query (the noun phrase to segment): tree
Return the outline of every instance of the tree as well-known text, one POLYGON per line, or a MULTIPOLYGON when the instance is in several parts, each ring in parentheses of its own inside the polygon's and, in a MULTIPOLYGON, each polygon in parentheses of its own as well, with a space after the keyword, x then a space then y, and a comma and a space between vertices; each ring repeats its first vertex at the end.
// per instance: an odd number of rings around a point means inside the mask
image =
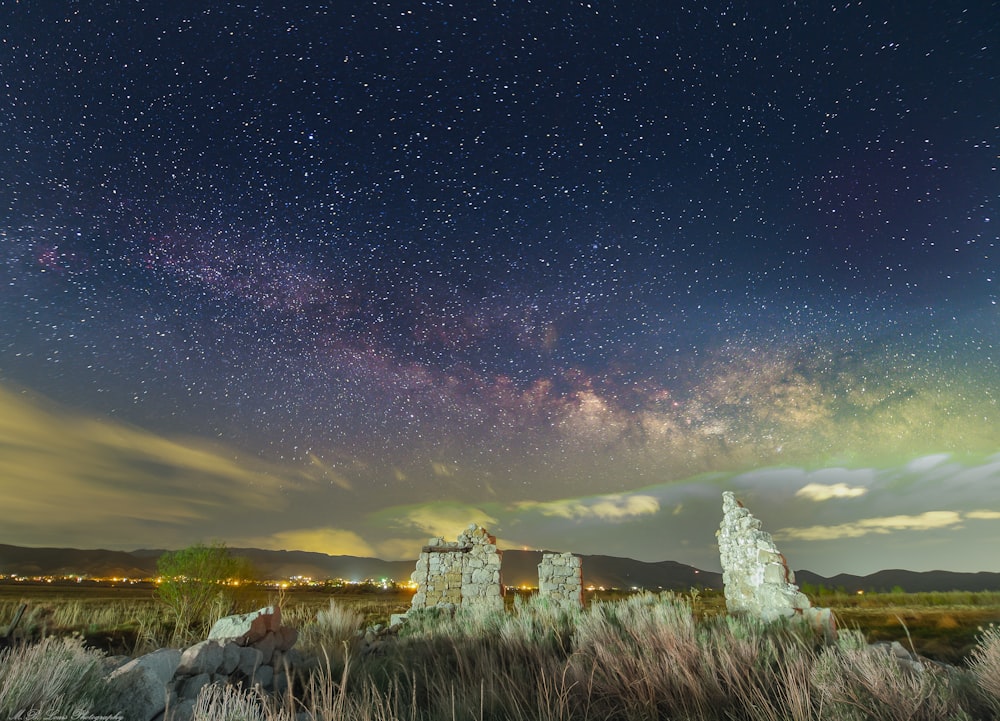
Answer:
POLYGON ((160 579, 157 591, 158 598, 169 608, 174 621, 175 641, 183 641, 192 634, 203 634, 218 617, 229 611, 233 601, 229 592, 232 584, 255 578, 255 573, 250 562, 246 559, 232 556, 224 543, 218 543, 207 546, 200 543, 183 549, 163 554, 156 563, 160 579))

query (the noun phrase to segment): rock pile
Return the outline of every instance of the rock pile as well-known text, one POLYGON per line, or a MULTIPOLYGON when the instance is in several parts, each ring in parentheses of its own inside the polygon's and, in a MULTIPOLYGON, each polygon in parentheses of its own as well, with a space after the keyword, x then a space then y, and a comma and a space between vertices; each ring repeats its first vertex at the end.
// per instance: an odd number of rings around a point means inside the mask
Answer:
POLYGON ((501 554, 496 545, 496 539, 481 527, 473 524, 459 535, 456 542, 447 542, 442 538, 432 538, 419 555, 411 580, 419 585, 411 603, 411 609, 420 609, 445 604, 453 604, 457 606, 482 606, 503 609, 503 595, 500 572, 501 554))
POLYGON ((547 598, 561 606, 583 608, 582 579, 582 566, 581 559, 571 553, 543 553, 542 560, 538 567, 539 591, 539 596, 547 598))
POLYGON ((252 613, 227 617, 219 620, 210 631, 209 638, 182 651, 177 649, 161 649, 128 662, 109 674, 119 696, 114 705, 128 720, 149 721, 165 717, 171 721, 185 721, 192 718, 197 697, 202 688, 214 683, 241 685, 248 688, 258 686, 264 691, 279 693, 288 688, 288 673, 300 660, 293 647, 297 639, 297 630, 281 625, 280 608, 266 607, 252 613))
POLYGON ((826 631, 832 633, 834 621, 829 609, 812 607, 808 598, 800 592, 785 558, 776 547, 770 534, 761 529, 761 523, 737 500, 732 492, 724 492, 723 497, 723 517, 718 534, 719 547, 727 608, 731 612, 745 612, 767 621, 796 616, 801 616, 826 631))

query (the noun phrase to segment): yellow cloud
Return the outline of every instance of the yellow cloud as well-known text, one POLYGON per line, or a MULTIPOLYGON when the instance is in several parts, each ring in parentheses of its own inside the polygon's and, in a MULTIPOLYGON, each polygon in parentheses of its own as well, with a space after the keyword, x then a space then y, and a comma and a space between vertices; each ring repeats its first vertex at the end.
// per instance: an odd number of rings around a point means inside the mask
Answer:
POLYGON ((819 502, 837 498, 852 498, 861 496, 866 494, 869 490, 863 487, 849 486, 844 483, 828 484, 810 483, 796 491, 795 496, 819 502))
POLYGON ((800 528, 784 528, 775 533, 774 537, 779 540, 790 539, 812 541, 862 537, 869 534, 887 534, 895 531, 926 530, 945 528, 960 524, 962 520, 961 514, 953 511, 931 511, 918 515, 903 515, 863 519, 859 521, 829 526, 815 526, 800 528))
POLYGON ((965 514, 965 517, 969 519, 984 520, 996 520, 1000 519, 1000 512, 989 510, 975 510, 965 514))
POLYGON ((571 520, 588 519, 598 519, 608 521, 616 521, 639 516, 656 514, 660 509, 659 500, 652 496, 638 495, 611 494, 590 499, 574 499, 546 502, 527 501, 516 504, 519 510, 536 511, 544 516, 562 518, 571 520))
MULTIPOLYGON (((386 560, 405 560, 416 559, 427 539, 399 538, 386 538, 375 543, 379 558, 386 560)), ((457 532, 453 535, 457 536, 457 532)))
POLYGON ((321 459, 313 453, 309 453, 308 456, 312 465, 320 470, 322 477, 344 490, 353 491, 353 487, 349 479, 332 468, 321 459))
POLYGON ((446 463, 433 461, 431 463, 432 470, 435 476, 444 477, 451 477, 455 475, 455 469, 446 463))
POLYGON ((274 550, 293 550, 314 552, 332 555, 343 555, 363 557, 377 557, 375 549, 357 533, 351 531, 329 527, 292 530, 275 533, 269 536, 248 539, 247 544, 274 550))
POLYGON ((498 519, 482 510, 474 507, 456 504, 430 504, 422 506, 404 509, 394 516, 395 521, 414 528, 430 536, 453 540, 457 535, 471 524, 476 523, 489 530, 491 525, 498 523, 498 519))
POLYGON ((82 415, 30 395, 0 386, 0 492, 6 509, 19 527, 18 538, 27 543, 32 528, 47 529, 50 536, 83 536, 106 543, 114 534, 134 540, 150 522, 180 526, 210 519, 222 511, 283 507, 282 488, 299 486, 303 477, 281 472, 255 459, 240 459, 234 450, 183 439, 170 439, 114 421, 82 415))

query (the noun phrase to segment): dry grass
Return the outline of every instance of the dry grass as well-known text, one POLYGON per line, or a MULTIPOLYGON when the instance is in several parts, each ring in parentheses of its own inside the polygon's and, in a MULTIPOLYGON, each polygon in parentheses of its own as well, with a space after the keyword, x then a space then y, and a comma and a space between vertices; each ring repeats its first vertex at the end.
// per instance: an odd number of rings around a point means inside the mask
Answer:
MULTIPOLYGON (((377 653, 366 654, 357 642, 359 628, 369 622, 354 604, 327 596, 315 604, 287 597, 282 600, 284 620, 300 629, 299 648, 312 660, 298 670, 292 693, 278 700, 247 690, 212 688, 204 690, 197 717, 203 721, 238 719, 289 721, 298 717, 342 721, 502 721, 624 721, 668 718, 695 721, 853 721, 863 719, 994 719, 1000 717, 1000 629, 981 630, 968 669, 945 670, 930 664, 916 671, 899 663, 883 649, 869 647, 862 633, 847 630, 831 645, 806 626, 790 623, 765 624, 744 618, 704 613, 700 597, 644 594, 613 601, 592 601, 586 609, 566 610, 535 598, 514 600, 507 611, 460 610, 453 616, 431 612, 414 614, 398 636, 383 643, 377 653)), ((63 671, 35 671, 45 665, 30 653, 38 646, 7 652, 0 673, 20 680, 11 687, 40 689, 88 676, 96 657, 74 641, 76 651, 63 652, 63 671)), ((88 610, 67 605, 48 611, 48 628, 97 617, 88 610)), ((105 612, 107 622, 155 623, 152 616, 145 618, 126 602, 105 612)), ((895 620, 905 643, 904 617, 895 620)))

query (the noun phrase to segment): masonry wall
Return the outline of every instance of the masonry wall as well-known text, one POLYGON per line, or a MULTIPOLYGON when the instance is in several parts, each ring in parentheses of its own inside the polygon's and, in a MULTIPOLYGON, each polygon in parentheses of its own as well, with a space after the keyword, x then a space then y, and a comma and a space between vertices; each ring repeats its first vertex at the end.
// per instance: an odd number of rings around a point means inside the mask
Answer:
POLYGON ((718 534, 719 547, 727 609, 731 612, 745 612, 769 621, 784 617, 800 615, 826 630, 834 631, 834 621, 828 609, 812 609, 809 600, 794 583, 794 574, 789 568, 785 558, 776 547, 770 534, 761 529, 761 523, 728 491, 723 496, 723 517, 718 534))
POLYGON ((500 571, 501 563, 501 552, 497 549, 495 537, 489 535, 486 530, 473 524, 459 535, 456 542, 447 542, 442 538, 432 538, 419 555, 411 580, 419 585, 410 607, 416 609, 443 604, 453 604, 457 606, 484 606, 503 609, 503 594, 500 571))
POLYGON ((570 553, 543 553, 542 560, 538 567, 539 589, 539 595, 563 606, 583 607, 582 563, 580 558, 570 553))

